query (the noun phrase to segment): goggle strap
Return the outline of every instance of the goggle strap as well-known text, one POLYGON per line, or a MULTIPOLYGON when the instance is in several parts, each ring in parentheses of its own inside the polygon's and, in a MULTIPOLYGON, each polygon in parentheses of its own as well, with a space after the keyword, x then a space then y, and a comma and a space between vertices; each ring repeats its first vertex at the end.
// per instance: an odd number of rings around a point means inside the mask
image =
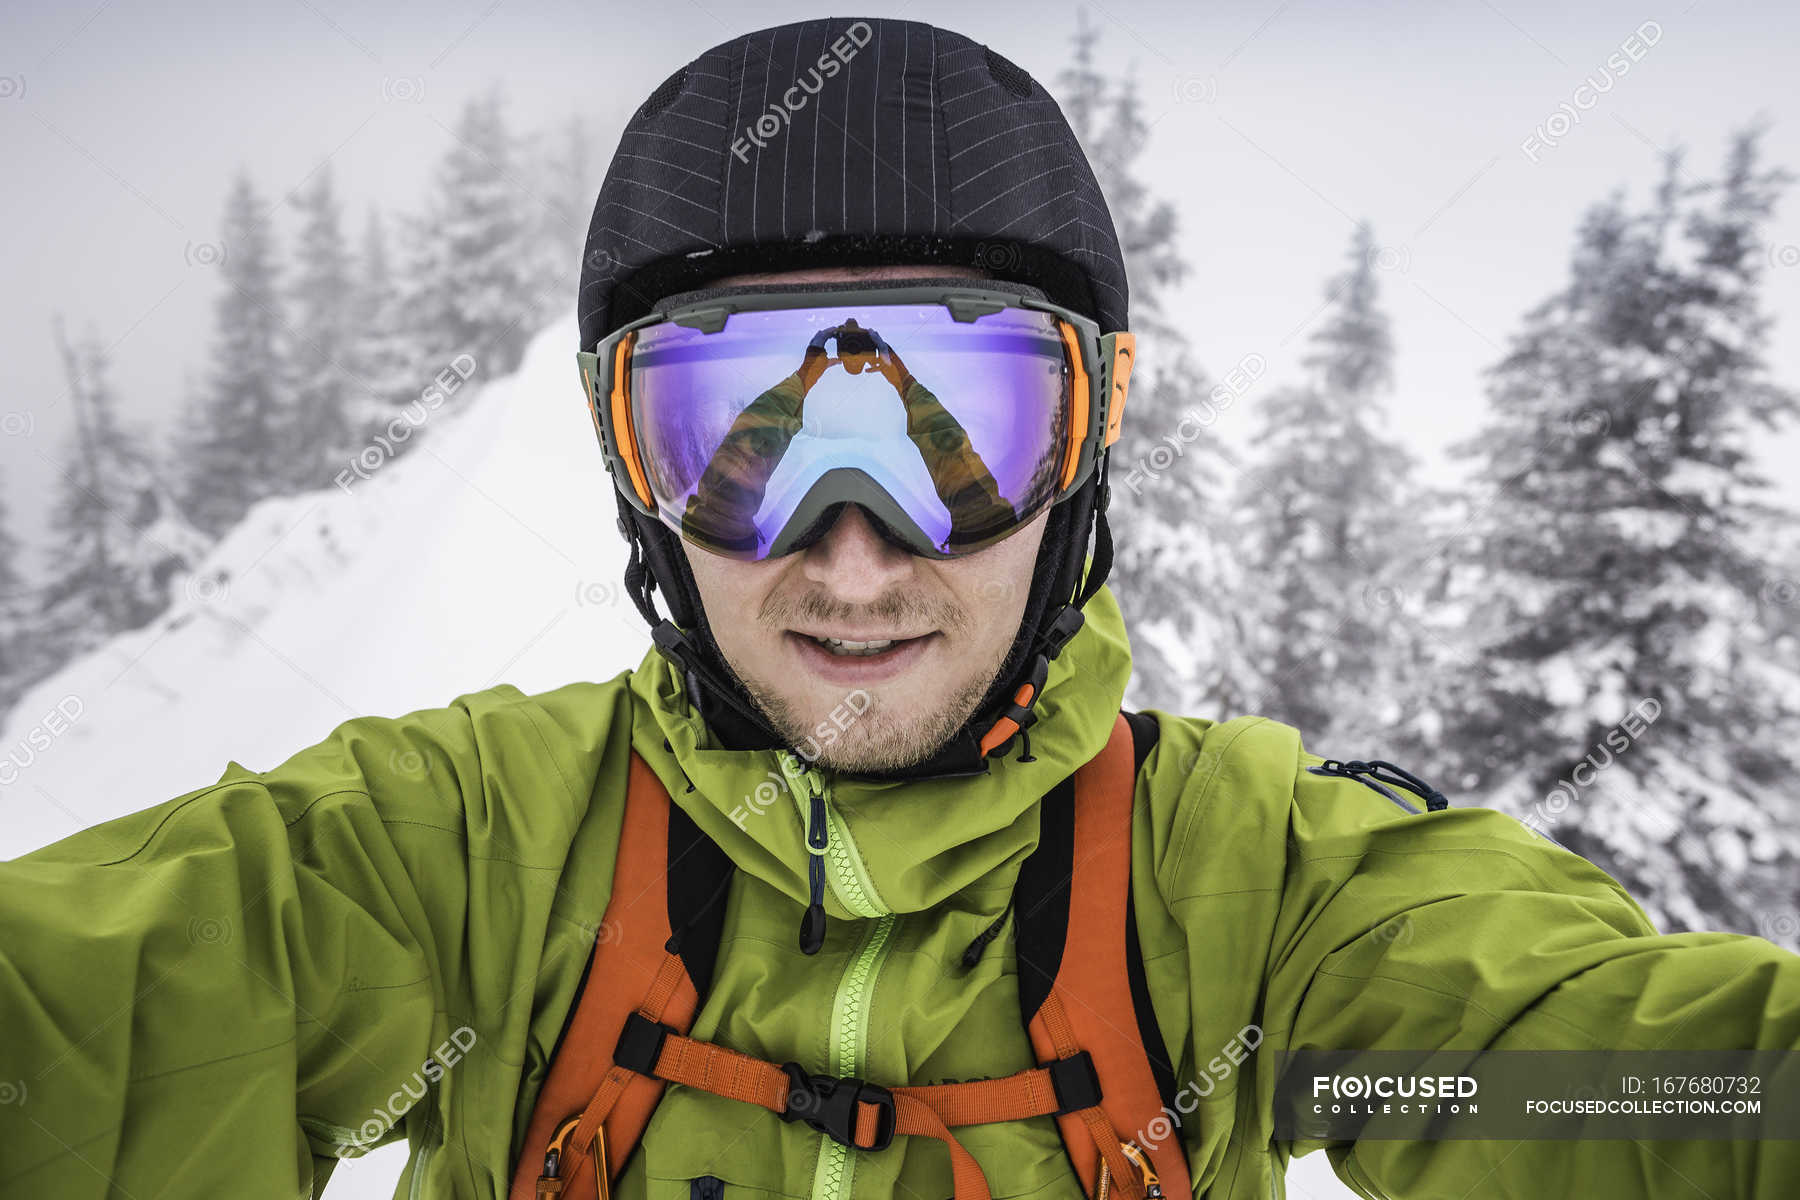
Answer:
POLYGON ((1135 360, 1135 335, 1128 331, 1121 330, 1102 335, 1099 340, 1098 381, 1094 389, 1096 399, 1103 409, 1096 417, 1102 431, 1100 450, 1104 451, 1119 439, 1129 380, 1135 360))
POLYGON ((1105 503, 1109 489, 1103 462, 1101 478, 1094 517, 1094 534, 1091 561, 1076 605, 1078 609, 1096 594, 1109 575, 1113 561, 1113 544, 1109 523, 1105 514, 1105 503))
MULTIPOLYGON (((653 629, 661 619, 655 608, 652 594, 656 586, 654 574, 650 571, 643 543, 626 517, 622 512, 617 519, 618 528, 628 545, 628 560, 623 573, 625 587, 636 608, 653 629)), ((621 498, 619 502, 622 508, 624 502, 621 498)))

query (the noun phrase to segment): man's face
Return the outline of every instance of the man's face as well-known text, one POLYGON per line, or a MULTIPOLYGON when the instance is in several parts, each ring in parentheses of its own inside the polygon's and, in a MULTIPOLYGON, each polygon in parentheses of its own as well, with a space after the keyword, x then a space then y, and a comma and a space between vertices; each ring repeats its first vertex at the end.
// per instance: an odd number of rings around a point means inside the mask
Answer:
MULTIPOLYGON (((820 539, 802 551, 761 562, 740 562, 682 542, 712 629, 724 656, 778 733, 797 747, 821 746, 819 762, 838 769, 869 771, 911 765, 929 756, 967 720, 994 680, 1021 623, 1048 508, 1012 535, 973 554, 946 560, 921 558, 881 538, 860 506, 850 504, 820 539), (825 647, 823 637, 853 642, 894 642, 871 656, 825 647)), ((727 277, 717 284, 784 284, 851 279, 884 280, 949 274, 985 277, 972 267, 897 266, 871 271, 835 268, 727 277)))

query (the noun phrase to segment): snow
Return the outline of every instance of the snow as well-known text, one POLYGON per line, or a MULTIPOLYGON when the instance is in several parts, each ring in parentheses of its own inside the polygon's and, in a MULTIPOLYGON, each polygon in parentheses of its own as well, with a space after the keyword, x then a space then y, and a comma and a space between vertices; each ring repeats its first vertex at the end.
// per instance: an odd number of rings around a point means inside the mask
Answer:
POLYGON ((614 526, 616 512, 572 359, 577 334, 571 317, 536 337, 519 372, 463 393, 432 414, 416 448, 348 485, 262 501, 211 551, 164 616, 76 660, 25 694, 0 735, 0 752, 24 757, 25 734, 69 696, 80 715, 0 792, 0 857, 16 856, 94 823, 160 802, 215 781, 230 759, 261 771, 325 737, 339 722, 358 715, 399 715, 506 681, 532 693, 578 679, 605 679, 639 662, 647 633, 619 583, 624 551, 614 526))

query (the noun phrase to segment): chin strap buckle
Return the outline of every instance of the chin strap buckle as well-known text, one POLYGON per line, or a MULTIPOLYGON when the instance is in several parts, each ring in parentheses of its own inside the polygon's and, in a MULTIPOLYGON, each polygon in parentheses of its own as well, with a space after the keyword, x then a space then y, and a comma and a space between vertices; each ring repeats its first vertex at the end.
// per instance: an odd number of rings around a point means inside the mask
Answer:
POLYGON ((663 618, 652 627, 651 632, 653 643, 659 652, 676 668, 683 685, 683 699, 690 708, 697 711, 700 705, 699 692, 701 681, 689 656, 693 651, 686 634, 670 620, 663 618))
POLYGON ((1085 619, 1084 614, 1078 606, 1064 605, 1040 636, 1044 649, 1043 653, 1049 659, 1055 659, 1067 643, 1083 626, 1085 619))
POLYGON ((685 673, 691 669, 687 656, 689 649, 686 634, 673 622, 664 617, 651 628, 652 641, 661 654, 685 673))

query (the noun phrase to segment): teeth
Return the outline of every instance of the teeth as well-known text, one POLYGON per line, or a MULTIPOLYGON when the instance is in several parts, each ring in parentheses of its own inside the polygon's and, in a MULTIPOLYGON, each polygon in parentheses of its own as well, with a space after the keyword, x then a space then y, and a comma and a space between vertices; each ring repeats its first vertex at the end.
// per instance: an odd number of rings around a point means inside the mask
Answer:
POLYGON ((843 655, 864 656, 876 654, 886 650, 895 644, 893 639, 868 641, 856 641, 834 638, 815 638, 815 640, 835 654, 843 655))

